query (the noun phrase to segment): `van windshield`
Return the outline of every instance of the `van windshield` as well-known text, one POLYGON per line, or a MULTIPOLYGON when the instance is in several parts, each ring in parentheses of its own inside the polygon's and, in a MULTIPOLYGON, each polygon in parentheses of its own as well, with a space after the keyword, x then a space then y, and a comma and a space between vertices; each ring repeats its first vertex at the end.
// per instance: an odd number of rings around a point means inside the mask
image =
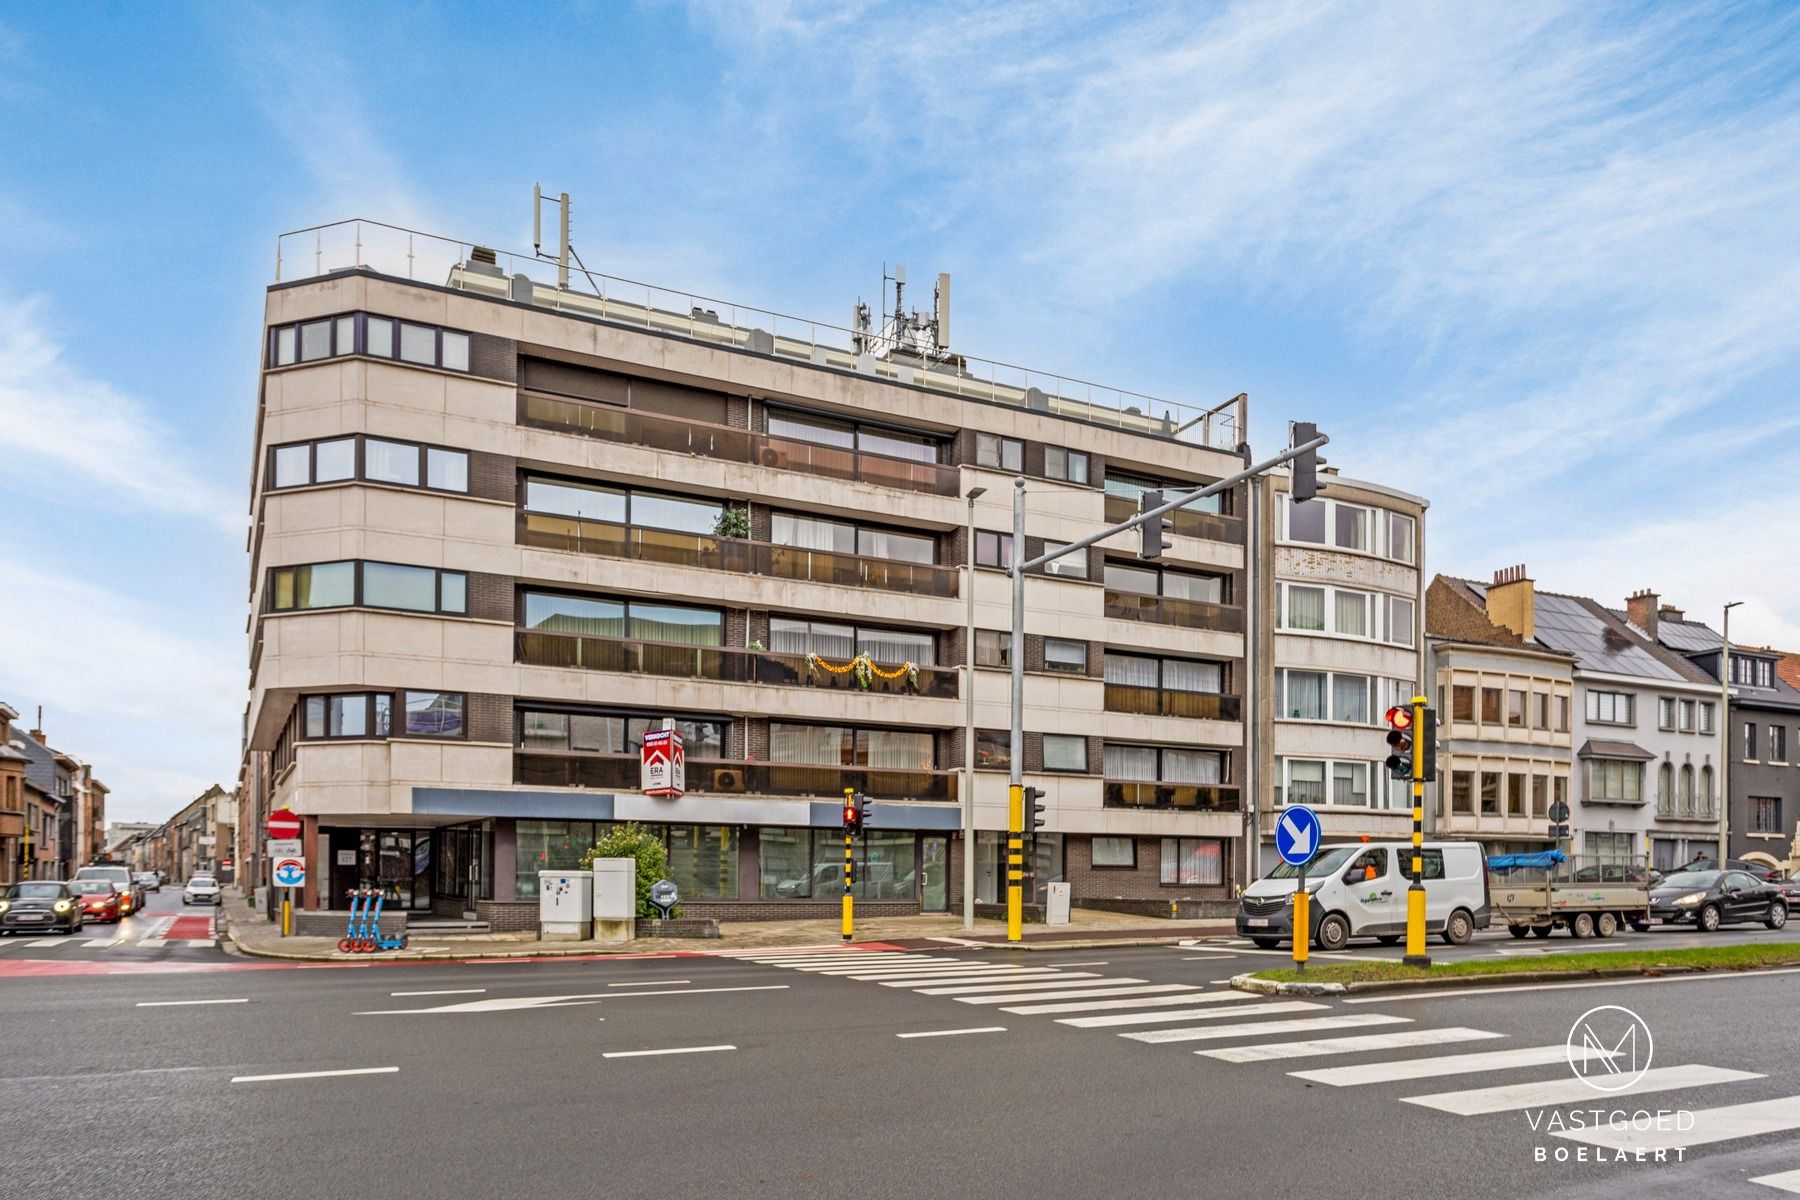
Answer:
MULTIPOLYGON (((1353 854, 1362 847, 1356 845, 1335 847, 1322 851, 1306 864, 1305 870, 1308 875, 1317 877, 1329 874, 1345 865, 1353 854)), ((1265 876, 1274 879, 1286 879, 1297 878, 1301 869, 1282 862, 1265 876)))

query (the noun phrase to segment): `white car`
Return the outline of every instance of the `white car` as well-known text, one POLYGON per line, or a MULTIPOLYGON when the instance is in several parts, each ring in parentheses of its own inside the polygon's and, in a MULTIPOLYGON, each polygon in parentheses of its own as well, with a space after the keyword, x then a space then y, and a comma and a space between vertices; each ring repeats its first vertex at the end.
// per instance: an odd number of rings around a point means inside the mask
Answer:
POLYGON ((183 904, 205 903, 218 906, 222 901, 221 889, 215 878, 209 875, 195 875, 189 879, 183 890, 183 904))

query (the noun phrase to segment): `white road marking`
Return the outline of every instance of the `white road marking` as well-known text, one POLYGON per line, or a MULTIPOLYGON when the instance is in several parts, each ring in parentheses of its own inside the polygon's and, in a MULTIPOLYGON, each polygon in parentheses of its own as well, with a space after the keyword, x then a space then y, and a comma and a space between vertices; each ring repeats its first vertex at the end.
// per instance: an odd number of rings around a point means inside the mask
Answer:
POLYGON ((331 1070, 258 1075, 238 1076, 232 1078, 231 1083, 242 1083, 317 1078, 367 1075, 396 1073, 401 1069, 397 1066, 331 1070))
MULTIPOLYGON (((1121 999, 1061 1002, 1045 1004, 1035 1004, 1028 1007, 1006 1011, 1030 1013, 1076 1013, 1086 1011, 1156 1007, 1167 1007, 1172 1004, 1209 1004, 1236 1001, 1262 1000, 1263 998, 1250 993, 1236 992, 1208 992, 1199 994, 1175 997, 1155 996, 1121 999)), ((1246 1010, 1256 1005, 1238 1005, 1239 1010, 1246 1010)))
POLYGON ((1099 961, 1077 962, 1070 963, 1060 962, 1055 964, 1060 968, 1109 965, 1108 961, 1104 960, 1099 961))
POLYGON ((484 988, 468 988, 464 989, 450 989, 390 992, 390 996, 395 997, 469 994, 477 994, 484 993, 488 990, 484 988))
MULTIPOLYGON (((1578 989, 1731 980, 1751 980, 1768 976, 1800 973, 1800 968, 1780 968, 1751 971, 1723 971, 1635 978, 1593 980, 1577 982, 1533 984, 1531 991, 1578 989)), ((1518 992, 1517 984, 1459 989, 1431 989, 1408 993, 1388 993, 1359 997, 1346 997, 1343 1002, 1349 1004, 1389 1003, 1403 1001, 1426 1000, 1518 992)))
POLYGON ((57 938, 49 938, 30 941, 26 945, 35 948, 51 948, 72 945, 77 940, 70 937, 59 937, 57 938))
POLYGON ((949 1036, 998 1032, 1006 1032, 1005 1027, 991 1026, 946 1030, 924 1031, 895 1034, 897 1038, 906 1039, 949 1036))
MULTIPOLYGON (((1290 1072, 1296 1078, 1340 1087, 1539 1066, 1567 1062, 1567 1045, 1552 1045, 1290 1072)), ((1204 1051, 1209 1056, 1235 1062, 1294 1056, 1284 1052, 1294 1046, 1333 1047, 1320 1053, 1360 1048, 1342 1044, 1423 1035, 1476 1032, 1462 1029, 1410 1031, 1406 1033, 1303 1043, 1283 1043, 1204 1051)), ((1366 1047, 1376 1049, 1388 1048, 1386 1044, 1366 1047)), ((1414 1041, 1406 1045, 1428 1044, 1414 1041)))
POLYGON ((845 976, 853 978, 906 975, 957 974, 982 973, 1013 970, 1047 970, 1052 968, 1011 967, 1003 965, 981 963, 963 964, 921 963, 895 965, 871 964, 838 970, 810 972, 824 976, 845 976))
POLYGON ((898 959, 880 962, 870 962, 848 965, 814 966, 801 966, 792 969, 805 973, 827 976, 846 975, 879 970, 891 971, 931 969, 935 970, 958 971, 975 969, 989 964, 959 962, 955 960, 929 959, 913 960, 898 959))
MULTIPOLYGON (((969 982, 950 986, 918 989, 919 995, 967 995, 993 992, 996 985, 976 982, 969 982)), ((1026 992, 1059 988, 1066 986, 1063 979, 1052 979, 1043 981, 1013 984, 1008 987, 1009 992, 1026 992)), ((1132 977, 1094 978, 1091 985, 1144 984, 1146 980, 1132 977)))
MULTIPOLYGON (((1313 965, 1327 965, 1334 962, 1346 961, 1393 962, 1394 958, 1365 955, 1353 955, 1334 951, 1322 952, 1310 959, 1313 965)), ((1238 955, 1253 955, 1276 956, 1292 960, 1291 950, 1251 948, 1247 949, 1237 949, 1232 952, 1238 955)))
POLYGON ((1555 1136, 1615 1149, 1663 1149, 1684 1148, 1764 1134, 1800 1129, 1800 1095, 1694 1111, 1694 1126, 1686 1131, 1603 1127, 1557 1133, 1555 1136))
POLYGON ((686 1054, 725 1051, 733 1051, 738 1048, 733 1045, 718 1045, 682 1047, 659 1049, 602 1053, 602 1057, 607 1059, 686 1054))
POLYGON ((1749 1182, 1765 1186, 1794 1194, 1800 1194, 1800 1169, 1777 1174, 1751 1178, 1749 1182))
POLYGON ((656 979, 633 982, 610 983, 606 986, 613 988, 654 986, 676 984, 689 984, 692 980, 682 979, 656 979))
MULTIPOLYGON (((1328 1006, 1316 1002, 1296 1001, 1276 1001, 1257 1006, 1251 1010, 1236 1008, 1181 1009, 1148 1013, 1126 1013, 1057 1019, 1057 1023, 1079 1028, 1098 1028, 1169 1023, 1186 1020, 1230 1019, 1281 1013, 1322 1010, 1328 1006)), ((1004 1009, 1009 1012, 1020 1011, 1015 1009, 1004 1009)))
POLYGON ((960 979, 979 978, 1040 978, 1058 974, 1053 968, 973 968, 950 970, 920 969, 863 973, 852 974, 846 977, 857 981, 911 979, 950 982, 960 979))
POLYGON ((235 998, 231 999, 211 999, 153 1002, 137 1002, 136 1007, 194 1006, 199 1005, 233 1004, 248 1003, 248 998, 235 998))
POLYGON ((1304 1032, 1362 1026, 1405 1023, 1410 1019, 1372 1013, 1264 1022, 1253 1022, 1233 1025, 1200 1027, 1121 1034, 1123 1038, 1154 1044, 1198 1040, 1210 1040, 1304 1032))
MULTIPOLYGON (((1241 1062, 1333 1055, 1500 1038, 1503 1034, 1460 1027, 1400 1031, 1392 1033, 1256 1045, 1196 1052, 1222 1061, 1241 1062)), ((1381 1078, 1401 1079, 1410 1077, 1407 1070, 1413 1062, 1401 1061, 1341 1069, 1347 1072, 1387 1070, 1381 1078)), ((1448 1069, 1421 1072, 1418 1077, 1454 1073, 1448 1069)), ((1298 1077, 1312 1078, 1308 1072, 1290 1072, 1298 1077)), ((1489 1055, 1469 1055, 1460 1057, 1483 1059, 1489 1055)), ((1421 1060, 1442 1063, 1450 1059, 1421 1060)))
MULTIPOLYGON (((976 979, 960 978, 957 983, 986 982, 1004 983, 1017 979, 1034 982, 1050 982, 1058 984, 1085 979, 1100 979, 1094 972, 1076 972, 1039 971, 1023 977, 1009 972, 981 976, 976 979)), ((935 979, 925 982, 909 979, 881 981, 880 986, 894 988, 917 988, 921 989, 945 982, 941 979, 935 979)), ((929 991, 922 994, 937 994, 929 991)))
POLYGON ((89 949, 99 949, 108 948, 120 944, 124 939, 115 937, 108 939, 89 939, 82 942, 83 947, 89 949))
POLYGON ((642 996, 661 996, 778 990, 788 990, 790 985, 758 985, 725 987, 676 989, 655 991, 641 991, 608 994, 605 998, 612 1000, 619 1000, 635 998, 642 996))
POLYGON ((605 1000, 618 1001, 646 996, 657 996, 788 990, 790 985, 758 985, 750 986, 536 996, 496 998, 423 1008, 390 1010, 373 1010, 356 1013, 362 1015, 463 1014, 591 1005, 605 1000))
POLYGON ((1100 986, 1085 988, 1080 985, 1069 991, 1049 991, 1037 996, 1027 995, 1022 996, 1013 990, 989 989, 992 994, 957 996, 957 1002, 972 1004, 1001 1004, 1021 1000, 1094 999, 1119 996, 1165 993, 1191 993, 1203 990, 1192 985, 1174 984, 1154 984, 1142 986, 1122 987, 1100 986))
POLYGON ((1181 961, 1215 961, 1236 956, 1236 952, 1223 950, 1221 951, 1196 955, 1187 955, 1182 957, 1181 961))
MULTIPOLYGON (((1486 1114, 1536 1107, 1545 1107, 1594 1099, 1598 1093, 1586 1080, 1570 1077, 1549 1081, 1501 1086, 1402 1098, 1403 1102, 1462 1116, 1486 1114)), ((1761 1074, 1694 1064, 1650 1069, 1631 1085, 1603 1094, 1611 1098, 1675 1089, 1764 1078, 1761 1074)))

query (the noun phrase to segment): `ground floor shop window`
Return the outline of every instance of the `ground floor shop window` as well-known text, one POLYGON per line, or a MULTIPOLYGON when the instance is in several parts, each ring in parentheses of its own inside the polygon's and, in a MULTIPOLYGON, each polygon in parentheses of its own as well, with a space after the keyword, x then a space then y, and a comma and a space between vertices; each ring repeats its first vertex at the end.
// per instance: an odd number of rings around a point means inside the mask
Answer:
MULTIPOLYGON (((759 895, 765 899, 838 899, 843 895, 844 840, 841 832, 833 830, 763 828, 759 832, 759 895)), ((860 899, 913 901, 918 898, 918 836, 911 831, 871 830, 852 841, 853 895, 860 899)))
POLYGON ((538 872, 543 871, 576 870, 581 868, 581 859, 610 826, 605 822, 520 820, 516 822, 515 893, 519 899, 529 900, 539 897, 538 872))
POLYGON ((1214 839, 1164 838, 1161 841, 1161 858, 1159 880, 1162 884, 1188 886, 1222 885, 1224 881, 1224 844, 1214 839))
POLYGON ((666 828, 665 843, 668 849, 669 877, 677 885, 681 899, 738 899, 738 835, 735 827, 710 825, 673 825, 666 828))
MULTIPOLYGON (((1040 834, 1036 839, 1036 851, 1032 851, 1032 839, 1026 839, 1027 878, 1023 881, 1024 903, 1040 903, 1046 895, 1046 884, 1064 879, 1064 842, 1062 834, 1040 834)), ((1006 834, 998 831, 979 831, 977 835, 976 898, 980 903, 1003 903, 1006 899, 1006 834)))

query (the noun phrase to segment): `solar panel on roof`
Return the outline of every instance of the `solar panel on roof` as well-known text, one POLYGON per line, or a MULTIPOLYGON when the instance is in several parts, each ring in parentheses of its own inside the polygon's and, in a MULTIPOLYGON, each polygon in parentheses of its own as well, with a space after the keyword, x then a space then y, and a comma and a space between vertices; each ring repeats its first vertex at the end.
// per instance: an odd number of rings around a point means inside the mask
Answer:
POLYGON ((1551 648, 1574 654, 1585 668, 1609 673, 1680 681, 1685 677, 1672 666, 1664 662, 1639 643, 1622 635, 1578 599, 1539 592, 1535 599, 1535 632, 1537 640, 1551 648))

